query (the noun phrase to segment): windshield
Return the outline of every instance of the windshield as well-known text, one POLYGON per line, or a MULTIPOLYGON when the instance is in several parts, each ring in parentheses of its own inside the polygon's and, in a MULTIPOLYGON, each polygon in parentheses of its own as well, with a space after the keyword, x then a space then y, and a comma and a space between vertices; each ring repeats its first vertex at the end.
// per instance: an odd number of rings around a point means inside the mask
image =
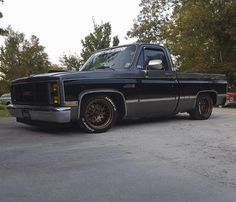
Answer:
POLYGON ((89 71, 105 69, 109 69, 113 70, 118 69, 126 69, 130 67, 133 61, 134 55, 135 55, 136 47, 135 45, 129 45, 131 46, 126 46, 114 48, 95 53, 90 57, 81 69, 80 71, 89 71))

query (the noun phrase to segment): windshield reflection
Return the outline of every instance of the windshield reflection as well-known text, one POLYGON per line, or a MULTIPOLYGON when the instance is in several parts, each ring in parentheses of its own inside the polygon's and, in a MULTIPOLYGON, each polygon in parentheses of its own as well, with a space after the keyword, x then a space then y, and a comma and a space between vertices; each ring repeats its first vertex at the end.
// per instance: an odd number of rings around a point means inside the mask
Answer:
POLYGON ((91 71, 105 69, 115 70, 116 69, 128 69, 132 64, 134 57, 136 49, 136 45, 131 45, 127 46, 124 46, 110 49, 95 53, 90 57, 81 69, 80 71, 91 71))

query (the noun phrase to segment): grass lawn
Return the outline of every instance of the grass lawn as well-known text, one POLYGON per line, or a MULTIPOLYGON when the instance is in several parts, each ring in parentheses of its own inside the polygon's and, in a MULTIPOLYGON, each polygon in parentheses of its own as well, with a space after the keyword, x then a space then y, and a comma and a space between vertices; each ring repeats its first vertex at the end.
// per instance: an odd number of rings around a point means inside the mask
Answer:
POLYGON ((9 117, 10 115, 7 109, 6 110, 6 105, 1 105, 0 103, 0 117, 9 117))

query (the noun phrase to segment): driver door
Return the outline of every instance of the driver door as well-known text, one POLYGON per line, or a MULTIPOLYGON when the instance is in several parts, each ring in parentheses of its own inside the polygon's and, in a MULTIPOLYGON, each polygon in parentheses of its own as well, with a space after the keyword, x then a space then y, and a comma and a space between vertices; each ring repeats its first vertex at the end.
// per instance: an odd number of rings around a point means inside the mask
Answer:
POLYGON ((169 69, 169 65, 167 61, 166 54, 164 49, 158 49, 145 47, 142 51, 139 60, 139 67, 142 66, 143 68, 144 75, 140 82, 140 90, 139 101, 140 109, 143 114, 147 114, 150 116, 162 115, 166 115, 173 114, 176 108, 178 101, 178 84, 176 76, 176 72, 169 69), (161 60, 162 66, 157 69, 153 67, 148 65, 151 60, 161 60))

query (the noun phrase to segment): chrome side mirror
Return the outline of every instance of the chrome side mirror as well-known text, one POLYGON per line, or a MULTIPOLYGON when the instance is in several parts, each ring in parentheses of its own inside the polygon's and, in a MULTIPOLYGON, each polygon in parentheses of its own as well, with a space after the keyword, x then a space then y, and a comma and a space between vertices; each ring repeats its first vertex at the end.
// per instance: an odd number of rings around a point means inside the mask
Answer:
POLYGON ((159 70, 163 69, 162 60, 150 60, 148 64, 148 68, 147 69, 159 70))

